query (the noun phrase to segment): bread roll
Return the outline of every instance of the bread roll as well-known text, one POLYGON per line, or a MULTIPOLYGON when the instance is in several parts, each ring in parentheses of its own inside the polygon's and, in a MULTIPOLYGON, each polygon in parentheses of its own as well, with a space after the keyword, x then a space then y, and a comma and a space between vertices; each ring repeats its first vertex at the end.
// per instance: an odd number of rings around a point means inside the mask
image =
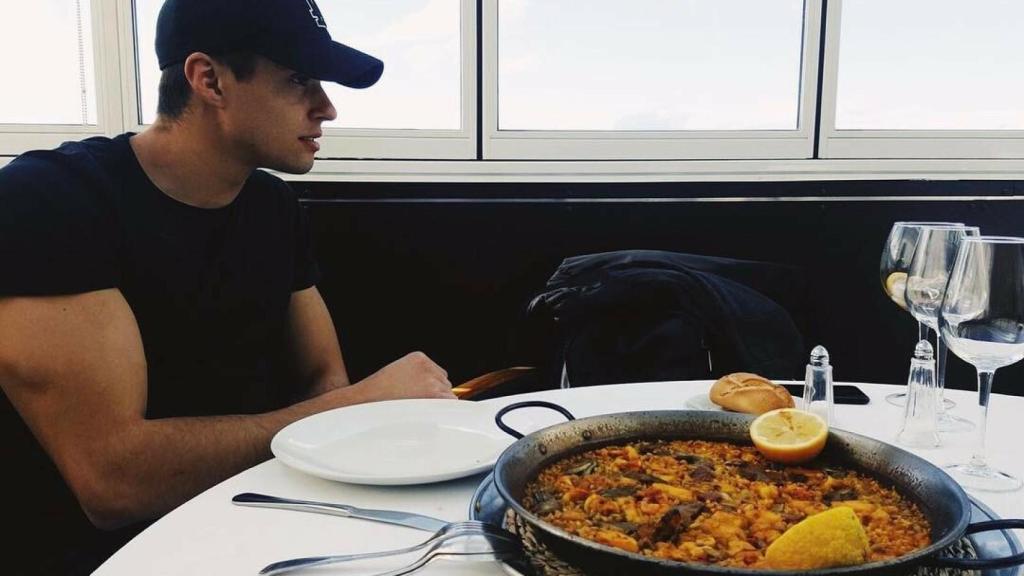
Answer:
POLYGON ((715 382, 710 391, 709 395, 712 402, 729 410, 754 414, 760 414, 777 408, 791 408, 795 406, 792 396, 784 387, 756 374, 743 372, 726 375, 715 382))

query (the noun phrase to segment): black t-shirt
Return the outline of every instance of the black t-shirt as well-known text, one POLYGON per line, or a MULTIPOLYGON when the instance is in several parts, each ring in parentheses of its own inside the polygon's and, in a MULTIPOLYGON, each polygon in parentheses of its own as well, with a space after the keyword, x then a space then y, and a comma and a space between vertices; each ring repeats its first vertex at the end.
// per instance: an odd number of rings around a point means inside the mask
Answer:
MULTIPOLYGON (((290 293, 313 286, 318 278, 305 215, 289 185, 271 175, 255 170, 231 205, 214 209, 197 208, 175 200, 156 188, 139 165, 126 135, 64 144, 56 150, 25 153, 0 171, 0 296, 73 294, 108 288, 119 288, 134 314, 142 337, 148 370, 147 418, 264 412, 285 405, 300 393, 288 377, 285 335, 290 293)), ((8 495, 21 494, 26 503, 12 521, 5 509, 5 524, 22 527, 25 538, 46 537, 48 544, 88 542, 96 536, 59 476, 5 397, 0 408, 1 443, 13 449, 13 461, 6 458, 8 495)), ((98 540, 119 540, 117 533, 98 540)))

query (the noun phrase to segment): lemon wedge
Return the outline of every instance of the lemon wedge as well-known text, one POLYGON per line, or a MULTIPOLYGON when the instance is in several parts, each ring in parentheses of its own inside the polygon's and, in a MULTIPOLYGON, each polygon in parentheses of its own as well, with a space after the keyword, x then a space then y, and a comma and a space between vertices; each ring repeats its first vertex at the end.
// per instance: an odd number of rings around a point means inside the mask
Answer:
POLYGON ((905 310, 907 309, 907 305, 905 295, 908 275, 904 272, 893 272, 885 279, 885 291, 896 304, 905 310))
POLYGON ((867 536, 861 523, 852 509, 840 506, 808 517, 790 528, 768 546, 765 556, 766 560, 771 567, 777 569, 816 569, 863 564, 867 561, 869 545, 867 536))
POLYGON ((749 430, 750 436, 756 448, 769 460, 786 464, 796 464, 808 461, 817 456, 824 449, 828 434, 828 425, 820 416, 806 411, 790 408, 783 408, 764 413, 752 422, 749 430))

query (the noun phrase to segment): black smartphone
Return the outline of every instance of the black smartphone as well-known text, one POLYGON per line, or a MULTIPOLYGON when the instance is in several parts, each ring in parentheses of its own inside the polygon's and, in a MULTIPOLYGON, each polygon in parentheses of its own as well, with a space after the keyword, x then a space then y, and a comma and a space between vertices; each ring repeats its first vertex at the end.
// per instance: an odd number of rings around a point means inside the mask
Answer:
MULTIPOLYGON (((856 386, 852 385, 835 384, 833 387, 833 399, 836 404, 855 404, 862 405, 867 404, 871 401, 866 394, 856 386)), ((794 398, 803 398, 803 384, 782 384, 794 398)))

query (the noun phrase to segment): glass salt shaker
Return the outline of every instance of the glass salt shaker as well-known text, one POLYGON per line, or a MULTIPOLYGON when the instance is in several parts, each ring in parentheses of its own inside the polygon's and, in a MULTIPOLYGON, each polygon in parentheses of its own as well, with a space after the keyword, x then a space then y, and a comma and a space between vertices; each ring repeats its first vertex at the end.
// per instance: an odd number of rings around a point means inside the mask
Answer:
POLYGON ((908 381, 907 400, 904 411, 904 419, 896 438, 897 443, 910 447, 925 448, 934 448, 940 445, 937 414, 938 390, 936 379, 933 348, 927 340, 920 340, 917 345, 911 363, 908 381))
POLYGON ((830 425, 834 424, 832 368, 829 361, 829 354, 823 346, 819 345, 812 350, 809 363, 806 367, 803 400, 803 409, 816 414, 824 419, 830 425))

